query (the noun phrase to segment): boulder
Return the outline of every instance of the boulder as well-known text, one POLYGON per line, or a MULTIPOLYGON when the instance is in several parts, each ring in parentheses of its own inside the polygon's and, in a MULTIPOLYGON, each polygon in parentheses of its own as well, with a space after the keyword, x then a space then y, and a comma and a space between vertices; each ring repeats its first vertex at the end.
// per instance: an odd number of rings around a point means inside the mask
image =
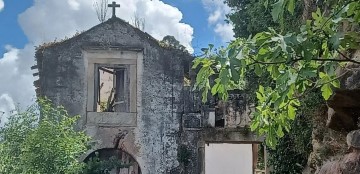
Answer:
POLYGON ((333 95, 327 102, 328 107, 329 107, 328 111, 328 115, 327 126, 332 129, 338 131, 344 131, 349 132, 353 130, 357 129, 357 125, 359 117, 360 109, 360 89, 354 89, 350 90, 346 89, 340 89, 335 91, 333 95))
POLYGON ((332 108, 360 108, 360 89, 337 89, 339 90, 335 90, 334 93, 327 102, 328 106, 332 108))
POLYGON ((360 174, 360 151, 358 150, 357 150, 345 155, 341 160, 337 160, 325 163, 317 174, 360 174))
POLYGON ((326 122, 326 126, 334 130, 339 131, 345 131, 347 132, 357 129, 356 121, 357 117, 354 118, 349 110, 345 108, 330 108, 329 106, 328 111, 328 117, 326 122))
POLYGON ((342 160, 341 159, 339 165, 340 163, 341 174, 360 174, 360 151, 356 150, 348 154, 346 154, 342 160))
POLYGON ((347 139, 346 137, 347 144, 349 147, 350 148, 360 150, 360 130, 354 130, 347 134, 347 139))
POLYGON ((319 174, 341 174, 341 172, 340 165, 338 161, 330 161, 332 162, 328 162, 324 164, 318 173, 319 174))

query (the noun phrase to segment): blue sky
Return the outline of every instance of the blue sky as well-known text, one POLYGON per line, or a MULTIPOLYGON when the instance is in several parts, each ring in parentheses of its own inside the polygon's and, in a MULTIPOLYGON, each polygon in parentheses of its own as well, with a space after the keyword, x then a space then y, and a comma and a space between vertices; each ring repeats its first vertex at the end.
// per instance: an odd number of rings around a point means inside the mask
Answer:
POLYGON ((204 7, 204 6, 201 0, 165 0, 163 1, 167 3, 178 8, 183 14, 183 19, 182 21, 191 25, 194 29, 194 38, 192 42, 192 46, 194 47, 195 51, 195 52, 199 52, 200 49, 207 46, 210 43, 218 45, 222 45, 223 44, 220 37, 217 35, 215 33, 212 26, 208 24, 207 17, 208 19, 208 13, 204 7))
POLYGON ((3 9, 0 13, 0 55, 4 54, 5 49, 5 45, 11 45, 18 48, 22 48, 28 41, 22 30, 18 24, 17 15, 32 5, 32 1, 30 0, 5 0, 6 8, 3 9))
MULTIPOLYGON (((221 37, 215 33, 213 25, 209 24, 208 19, 210 11, 206 9, 203 1, 199 0, 163 0, 164 3, 168 4, 177 8, 182 12, 183 18, 181 21, 187 24, 194 28, 193 39, 191 43, 196 53, 200 52, 200 49, 207 46, 210 43, 214 44, 218 46, 226 44, 226 42, 222 41, 221 37)), ((4 0, 5 7, 0 13, 0 55, 3 55, 5 52, 5 46, 10 45, 17 48, 23 48, 28 41, 28 39, 21 28, 18 21, 18 15, 33 5, 33 0, 4 0)))
MULTIPOLYGON (((37 77, 31 75, 37 71, 29 68, 35 64, 34 59, 35 47, 43 43, 61 39, 72 36, 79 31, 85 31, 98 24, 99 24, 93 5, 94 0, 0 0, 0 121, 2 112, 9 113, 19 103, 21 108, 32 104, 35 97, 35 90, 33 84, 37 77)), ((145 31, 160 41, 165 35, 172 35, 190 51, 199 54, 201 49, 211 43, 217 46, 224 45, 233 38, 232 25, 224 23, 225 14, 230 12, 230 8, 223 4, 223 0, 114 0, 122 5, 117 11, 116 15, 131 24, 135 15, 145 20, 145 31)))

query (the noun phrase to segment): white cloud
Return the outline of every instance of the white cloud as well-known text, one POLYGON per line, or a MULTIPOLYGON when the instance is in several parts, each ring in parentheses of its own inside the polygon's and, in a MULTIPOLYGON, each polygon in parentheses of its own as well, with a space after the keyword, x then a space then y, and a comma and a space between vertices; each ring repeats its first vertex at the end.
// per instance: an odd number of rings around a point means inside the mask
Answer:
MULTIPOLYGON (((30 41, 37 45, 43 42, 51 41, 55 38, 62 38, 65 36, 72 36, 78 31, 86 30, 99 23, 93 6, 93 1, 87 0, 67 0, 66 2, 57 0, 37 0, 34 5, 19 16, 19 22, 30 41)), ((131 22, 135 14, 145 19, 145 31, 160 41, 165 35, 172 35, 192 52, 191 41, 192 41, 193 29, 190 25, 180 22, 182 18, 182 13, 176 8, 157 0, 117 0, 117 3, 122 5, 117 11, 117 16, 127 21, 131 22)), ((107 11, 111 14, 111 8, 107 11)))
POLYGON ((209 13, 208 22, 210 25, 214 27, 214 32, 221 37, 221 38, 223 42, 227 42, 233 39, 234 39, 234 35, 233 28, 232 24, 227 23, 224 21, 226 18, 226 14, 230 13, 231 12, 231 8, 225 4, 223 0, 202 0, 204 6, 209 13))
MULTIPOLYGON (((136 9, 136 14, 145 19, 145 31, 157 39, 161 40, 164 36, 169 35, 173 36, 192 53, 193 49, 191 46, 191 42, 193 38, 193 29, 190 25, 180 22, 183 16, 181 12, 176 8, 162 2, 163 1, 155 0, 150 1, 148 0, 138 0, 136 3, 137 11, 136 9)), ((119 13, 122 13, 121 9, 119 13)))
POLYGON ((220 20, 219 19, 223 16, 220 15, 222 15, 220 10, 216 10, 212 13, 211 13, 208 19, 208 22, 211 24, 216 22, 220 20))
POLYGON ((75 10, 79 10, 79 6, 80 6, 79 2, 78 2, 75 0, 68 0, 68 4, 70 5, 71 9, 75 10))
POLYGON ((4 1, 2 0, 0 0, 0 11, 2 11, 4 7, 4 1))
POLYGON ((0 127, 2 127, 7 120, 8 116, 15 108, 16 107, 12 98, 7 94, 4 94, 0 95, 0 127))
POLYGON ((223 42, 227 42, 233 39, 234 39, 234 37, 233 26, 231 24, 225 23, 220 23, 216 24, 214 31, 220 36, 223 42))
POLYGON ((10 113, 11 110, 15 109, 15 104, 16 106, 18 102, 23 107, 31 104, 34 97, 34 88, 32 84, 34 80, 30 68, 30 66, 34 64, 33 52, 33 46, 27 46, 21 50, 14 48, 10 46, 6 46, 7 51, 2 57, 2 59, 0 55, 0 79, 1 83, 0 88, 0 116, 3 116, 0 121, 3 122, 10 113))
MULTIPOLYGON (((35 0, 33 5, 24 12, 18 16, 18 21, 29 41, 23 50, 7 46, 5 55, 0 55, 0 117, 3 110, 7 112, 13 109, 14 103, 19 103, 22 108, 31 104, 35 96, 35 90, 32 83, 35 79, 32 75, 31 66, 35 64, 34 59, 34 47, 44 42, 52 41, 57 38, 60 39, 73 36, 78 31, 84 31, 99 23, 93 5, 93 1, 87 0, 69 0, 65 1, 53 0, 35 0)), ((117 0, 117 3, 121 4, 121 8, 117 10, 117 16, 127 21, 131 21, 135 14, 145 19, 145 31, 160 40, 167 35, 172 35, 191 51, 193 51, 191 44, 193 29, 190 25, 180 22, 182 18, 182 13, 176 8, 157 0, 117 0)), ((111 8, 107 11, 111 14, 111 8)), ((4 1, 0 0, 0 5, 4 1)))

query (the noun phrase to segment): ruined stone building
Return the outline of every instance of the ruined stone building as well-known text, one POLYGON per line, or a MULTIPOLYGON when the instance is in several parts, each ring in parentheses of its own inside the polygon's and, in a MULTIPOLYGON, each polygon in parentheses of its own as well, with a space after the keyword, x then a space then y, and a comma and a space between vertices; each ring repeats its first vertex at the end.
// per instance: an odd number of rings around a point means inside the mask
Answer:
POLYGON ((246 128, 250 121, 249 114, 250 110, 247 106, 243 94, 239 93, 234 94, 229 102, 219 102, 213 98, 203 105, 197 92, 191 90, 195 74, 190 68, 193 57, 186 52, 166 47, 160 46, 157 40, 117 17, 113 18, 67 40, 43 45, 38 48, 36 54, 37 64, 33 68, 38 70, 39 79, 34 82, 38 96, 46 96, 58 105, 63 105, 71 115, 81 115, 77 125, 77 130, 85 130, 87 134, 93 138, 94 144, 92 150, 85 154, 83 160, 93 156, 95 152, 99 152, 101 158, 115 156, 132 166, 122 169, 118 169, 113 173, 141 173, 145 174, 180 173, 196 174, 205 173, 211 173, 206 171, 206 147, 210 144, 228 143, 237 144, 247 144, 250 148, 250 159, 248 168, 253 172, 256 168, 255 163, 257 154, 256 147, 251 144, 262 141, 246 128), (190 86, 184 84, 184 79, 191 81, 190 86))

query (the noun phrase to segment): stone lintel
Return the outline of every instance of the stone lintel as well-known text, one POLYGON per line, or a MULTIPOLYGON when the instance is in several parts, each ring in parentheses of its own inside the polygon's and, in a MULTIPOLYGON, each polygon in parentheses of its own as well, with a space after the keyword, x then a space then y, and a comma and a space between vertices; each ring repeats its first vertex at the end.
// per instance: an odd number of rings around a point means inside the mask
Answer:
POLYGON ((115 112, 87 112, 87 125, 95 125, 109 127, 136 127, 136 118, 137 114, 135 113, 115 112))
POLYGON ((259 143, 263 142, 264 138, 265 137, 260 137, 258 136, 254 133, 249 130, 251 129, 245 128, 204 128, 202 132, 203 141, 206 143, 255 143, 259 143))
POLYGON ((82 46, 81 48, 84 50, 86 50, 90 52, 93 50, 96 51, 100 50, 109 51, 126 51, 137 52, 141 52, 145 49, 141 47, 137 47, 121 46, 113 46, 115 45, 111 46, 111 45, 109 46, 82 46))

